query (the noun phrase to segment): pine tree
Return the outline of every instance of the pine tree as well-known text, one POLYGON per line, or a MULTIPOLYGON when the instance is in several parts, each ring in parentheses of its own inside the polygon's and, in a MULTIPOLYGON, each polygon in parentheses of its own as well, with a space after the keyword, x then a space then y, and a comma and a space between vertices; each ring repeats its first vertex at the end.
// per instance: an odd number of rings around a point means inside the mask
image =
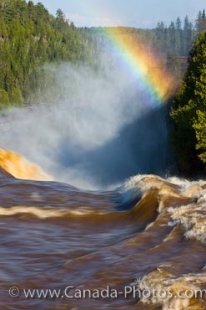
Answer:
POLYGON ((184 26, 184 38, 183 49, 184 55, 187 55, 189 50, 190 50, 192 46, 193 36, 193 28, 192 24, 189 20, 188 16, 185 17, 184 26))
POLYGON ((197 111, 197 119, 193 126, 195 130, 196 134, 197 141, 196 148, 198 151, 199 155, 198 155, 201 161, 206 164, 206 111, 199 111, 201 110, 197 111))
POLYGON ((206 13, 204 9, 203 12, 200 11, 197 18, 196 23, 196 28, 199 33, 204 32, 206 31, 206 13))
POLYGON ((183 54, 184 45, 183 44, 183 38, 182 23, 180 19, 181 18, 177 18, 176 23, 176 48, 177 46, 176 50, 176 54, 178 55, 183 54))
POLYGON ((191 174, 194 169, 198 169, 201 167, 201 163, 205 163, 206 153, 205 133, 206 123, 206 48, 206 33, 202 33, 198 38, 191 52, 189 59, 189 66, 181 88, 174 101, 171 114, 174 124, 173 139, 180 169, 184 172, 191 174))

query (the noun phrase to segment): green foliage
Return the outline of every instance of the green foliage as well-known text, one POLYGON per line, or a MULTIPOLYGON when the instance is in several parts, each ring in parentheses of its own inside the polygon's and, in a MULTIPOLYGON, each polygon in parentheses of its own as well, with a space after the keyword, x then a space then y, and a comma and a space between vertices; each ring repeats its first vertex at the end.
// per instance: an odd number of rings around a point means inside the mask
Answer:
POLYGON ((23 104, 23 98, 20 88, 16 87, 13 87, 10 92, 10 95, 9 100, 12 104, 21 105, 23 104))
POLYGON ((0 107, 7 105, 9 103, 18 105, 24 103, 28 103, 32 101, 34 94, 39 92, 45 86, 45 80, 42 79, 43 74, 41 68, 44 63, 67 61, 77 62, 86 58, 86 46, 79 30, 66 20, 62 12, 58 9, 56 17, 51 16, 41 3, 35 5, 32 1, 16 0, 0 0, 0 83, 1 95, 0 100, 1 104, 0 107))
POLYGON ((171 114, 174 124, 173 139, 180 169, 185 173, 191 174, 194 169, 202 168, 206 162, 206 137, 205 133, 206 129, 206 33, 202 33, 198 37, 190 54, 188 70, 178 94, 174 100, 171 114))
POLYGON ((9 98, 8 94, 4 89, 0 89, 0 109, 7 107, 9 104, 9 98))
POLYGON ((197 111, 197 119, 193 126, 195 130, 197 140, 196 149, 200 151, 199 157, 202 162, 205 163, 206 163, 206 111, 197 111))

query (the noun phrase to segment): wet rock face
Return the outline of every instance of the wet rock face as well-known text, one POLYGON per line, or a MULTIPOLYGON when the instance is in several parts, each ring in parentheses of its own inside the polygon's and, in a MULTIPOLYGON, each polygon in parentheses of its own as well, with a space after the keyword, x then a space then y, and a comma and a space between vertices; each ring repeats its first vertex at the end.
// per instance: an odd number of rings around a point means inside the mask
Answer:
POLYGON ((21 155, 15 152, 3 149, 0 149, 0 162, 1 172, 5 175, 7 171, 7 173, 19 179, 25 179, 43 181, 51 181, 53 177, 51 177, 44 172, 40 167, 35 164, 31 162, 21 155))

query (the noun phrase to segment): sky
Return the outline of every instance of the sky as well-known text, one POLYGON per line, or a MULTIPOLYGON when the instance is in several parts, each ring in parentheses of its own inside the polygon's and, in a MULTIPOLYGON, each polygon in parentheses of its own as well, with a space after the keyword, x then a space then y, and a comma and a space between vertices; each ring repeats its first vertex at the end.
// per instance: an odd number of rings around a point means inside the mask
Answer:
POLYGON ((54 15, 58 7, 62 9, 69 20, 74 22, 75 26, 119 26, 117 25, 146 28, 151 28, 156 26, 158 21, 162 21, 167 24, 179 17, 183 19, 187 14, 192 21, 195 20, 199 10, 206 8, 206 4, 205 0, 40 0, 38 1, 32 1, 36 3, 39 2, 43 3, 50 12, 54 15))

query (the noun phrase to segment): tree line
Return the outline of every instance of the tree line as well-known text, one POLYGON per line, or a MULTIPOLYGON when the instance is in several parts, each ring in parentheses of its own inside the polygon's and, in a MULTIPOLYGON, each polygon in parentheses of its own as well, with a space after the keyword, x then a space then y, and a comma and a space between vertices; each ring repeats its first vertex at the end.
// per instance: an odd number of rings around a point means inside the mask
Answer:
MULTIPOLYGON (((145 44, 145 47, 149 50, 155 50, 159 55, 168 68, 171 73, 176 76, 177 80, 181 80, 182 77, 187 67, 187 57, 194 41, 198 33, 201 32, 205 25, 205 11, 198 13, 197 20, 193 24, 189 19, 187 15, 183 21, 179 17, 175 22, 171 21, 170 25, 166 25, 162 22, 158 23, 156 28, 152 29, 140 29, 129 27, 117 27, 124 35, 129 37, 131 41, 139 41, 145 44)), ((88 45, 91 46, 91 52, 97 64, 99 64, 103 54, 108 61, 108 37, 105 33, 105 27, 92 27, 90 28, 82 28, 80 30, 88 45)), ((108 27, 106 33, 110 30, 108 27)))
POLYGON ((169 54, 179 56, 187 56, 192 47, 192 45, 198 33, 205 31, 206 25, 206 17, 205 10, 199 12, 196 20, 193 24, 189 19, 187 15, 183 21, 179 18, 177 18, 176 22, 171 22, 169 26, 165 26, 163 22, 158 23, 157 27, 154 34, 154 44, 158 46, 160 50, 164 51, 169 54))
MULTIPOLYGON (((160 21, 155 29, 140 29, 128 27, 121 27, 125 32, 127 31, 129 36, 133 36, 134 40, 138 38, 155 47, 155 49, 164 54, 167 53, 168 55, 179 56, 187 56, 189 51, 190 50, 197 31, 197 24, 192 23, 187 16, 186 16, 183 22, 179 17, 174 23, 173 20, 169 26, 160 21)), ((104 28, 99 27, 95 27, 91 28, 82 28, 82 32, 96 49, 103 49, 107 39, 104 35, 104 28)))

